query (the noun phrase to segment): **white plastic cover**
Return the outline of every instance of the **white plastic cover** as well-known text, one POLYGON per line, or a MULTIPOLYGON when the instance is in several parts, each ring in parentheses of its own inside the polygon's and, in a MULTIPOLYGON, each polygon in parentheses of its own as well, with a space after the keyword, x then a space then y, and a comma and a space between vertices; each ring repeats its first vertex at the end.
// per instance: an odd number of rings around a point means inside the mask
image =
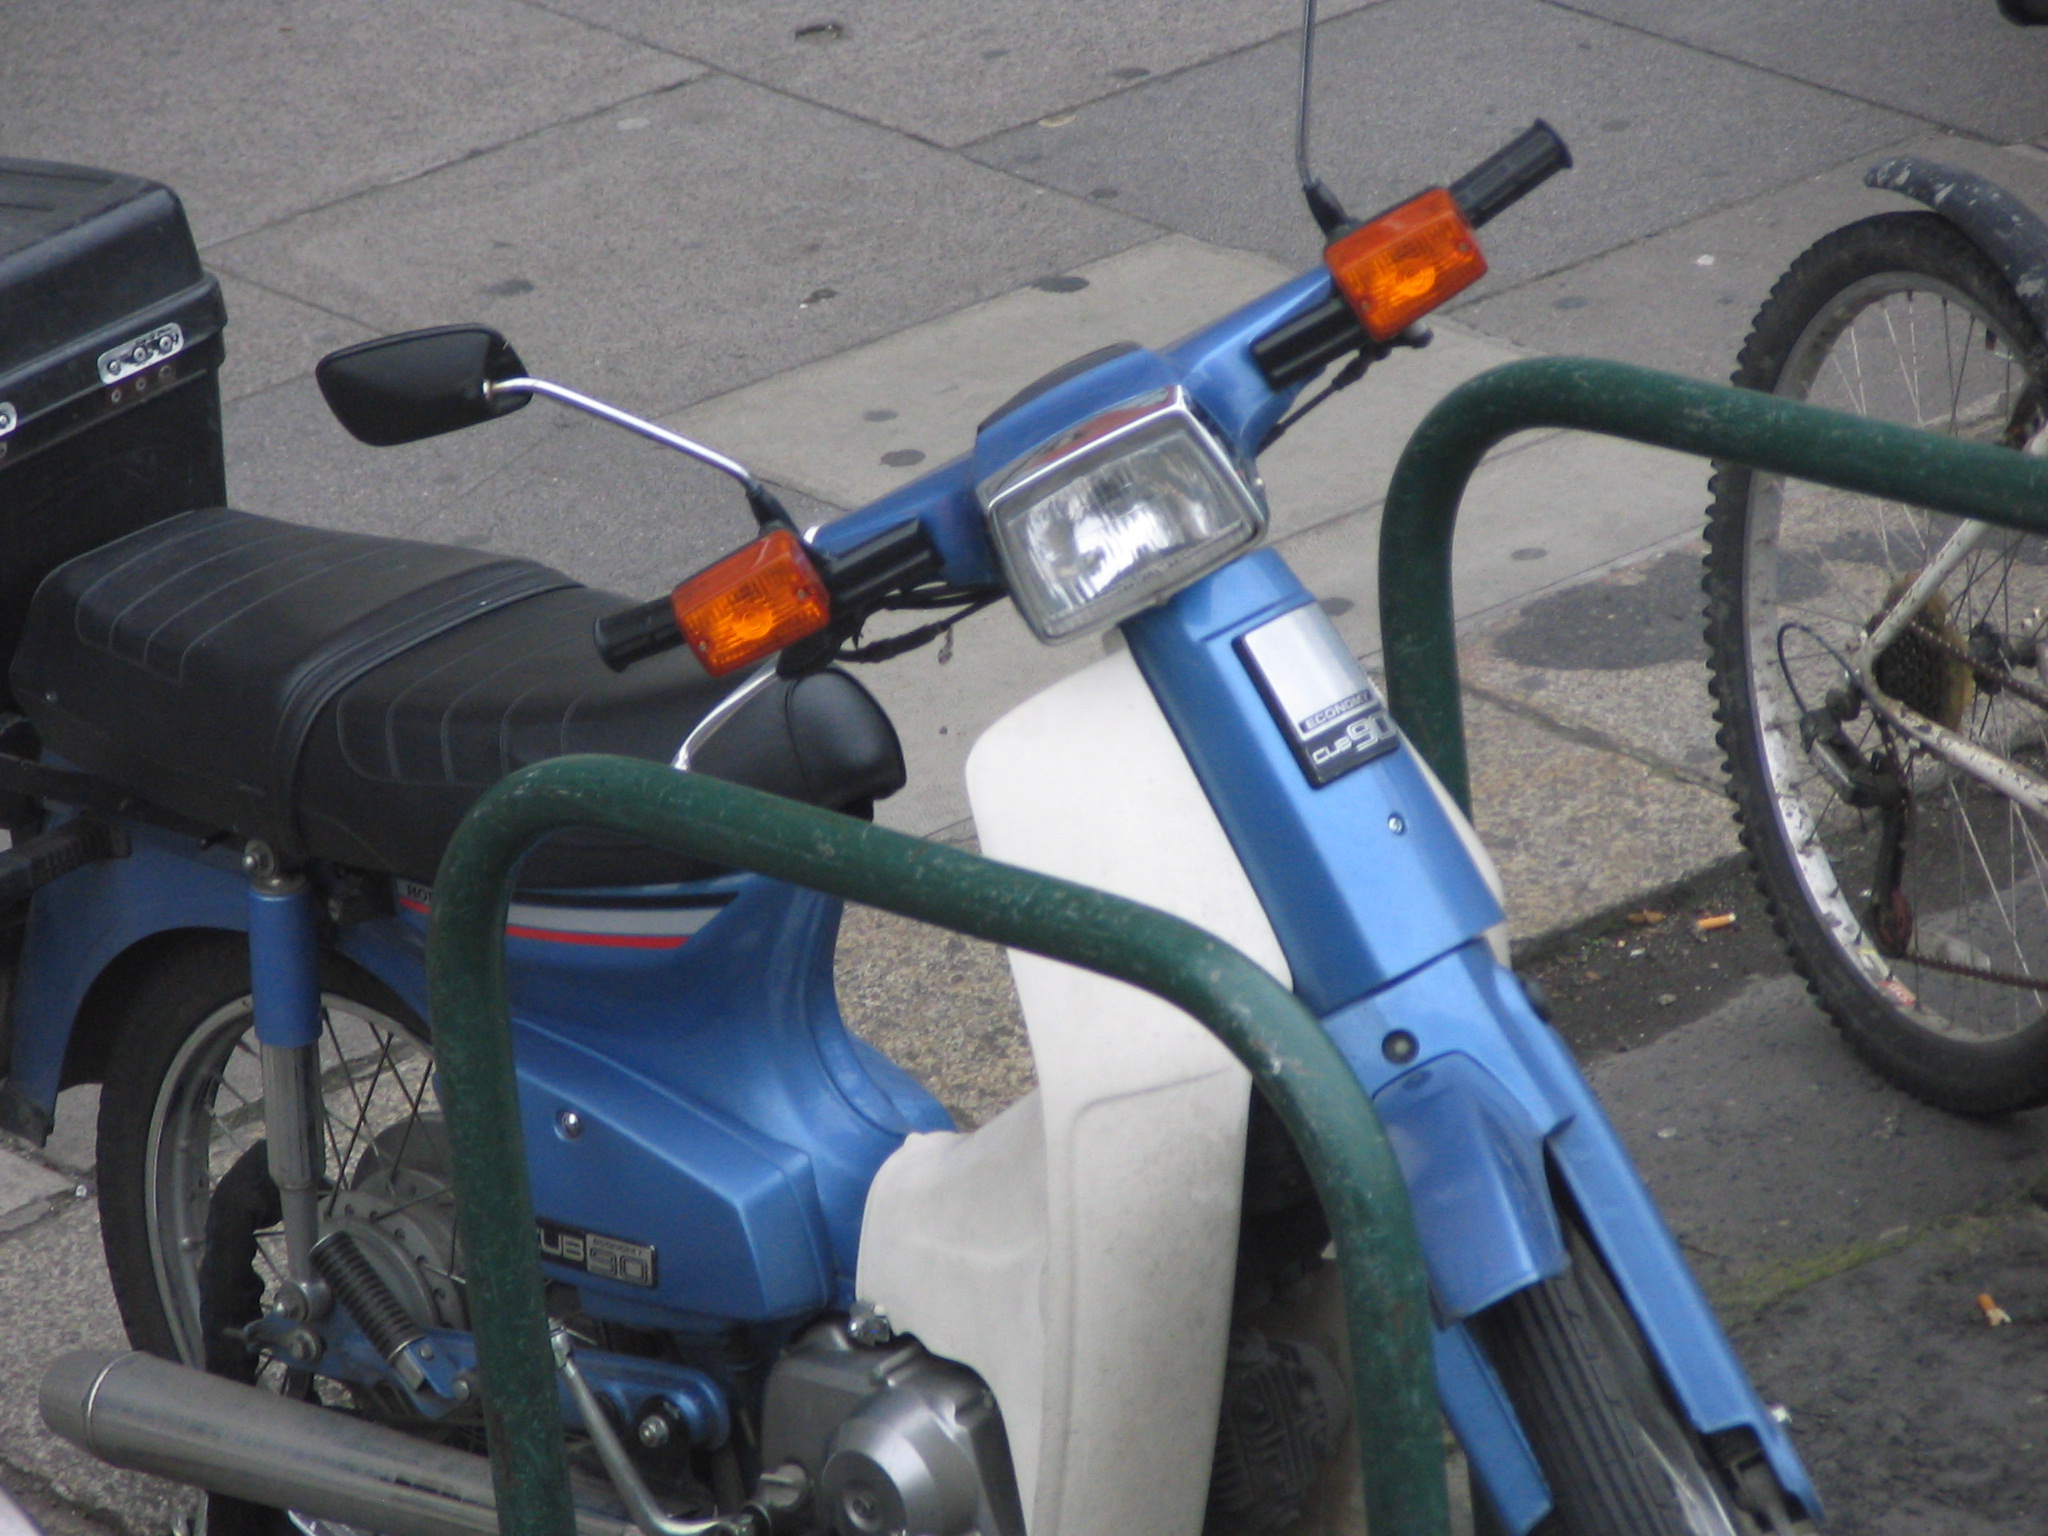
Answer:
MULTIPOLYGON (((1202 1527, 1231 1301, 1249 1076, 1202 1026, 1149 994, 1048 961, 1011 955, 1037 1068, 1039 1090, 971 1134, 914 1136, 881 1170, 869 1196, 858 1271, 858 1293, 937 1354, 969 1364, 988 1380, 1002 1406, 1032 1536, 1116 1531, 1121 1536, 1194 1536, 1202 1527)), ((1178 914, 1228 940, 1292 985, 1274 933, 1175 737, 1128 653, 1118 653, 1032 699, 995 724, 972 751, 966 774, 983 853, 1111 890, 1178 914)))

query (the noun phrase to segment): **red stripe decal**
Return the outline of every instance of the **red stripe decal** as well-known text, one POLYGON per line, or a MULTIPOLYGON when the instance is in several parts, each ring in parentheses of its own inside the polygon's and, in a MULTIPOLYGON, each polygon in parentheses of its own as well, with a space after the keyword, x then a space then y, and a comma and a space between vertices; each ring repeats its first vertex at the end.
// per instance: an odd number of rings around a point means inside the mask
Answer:
MULTIPOLYGON (((537 941, 601 947, 662 950, 680 948, 687 942, 689 935, 650 935, 593 933, 546 929, 509 924, 505 930, 508 937, 537 941)), ((429 916, 429 906, 410 898, 398 897, 399 905, 414 912, 429 916)))
POLYGON ((507 936, 531 940, 591 946, 642 949, 673 949, 681 947, 687 940, 687 935, 644 935, 589 933, 560 930, 548 930, 507 924, 507 936))

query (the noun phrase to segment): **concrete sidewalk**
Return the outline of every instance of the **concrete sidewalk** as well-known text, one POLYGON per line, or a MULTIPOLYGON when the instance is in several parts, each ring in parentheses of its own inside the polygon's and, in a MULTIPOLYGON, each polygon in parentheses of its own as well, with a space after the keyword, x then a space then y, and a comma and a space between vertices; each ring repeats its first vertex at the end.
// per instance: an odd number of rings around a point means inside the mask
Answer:
MULTIPOLYGON (((0 60, 0 151, 154 174, 180 191, 232 314, 225 382, 232 497, 251 511, 522 553, 634 596, 655 593, 746 536, 746 516, 727 483, 660 450, 542 405, 476 432, 380 453, 353 444, 324 412, 309 376, 319 354, 388 329, 478 318, 506 330, 534 370, 673 424, 753 464, 808 522, 850 510, 968 447, 980 415, 1045 369, 1118 338, 1162 344, 1302 270, 1317 248, 1290 177, 1296 0, 1214 0, 1199 7, 1022 0, 973 9, 912 0, 386 0, 378 5, 307 0, 82 0, 10 13, 0 60)), ((1375 551, 1381 489, 1408 430, 1455 382, 1520 355, 1583 352, 1723 378, 1770 283, 1815 236, 1895 201, 1860 186, 1864 166, 1903 147, 1978 168, 2048 209, 2048 36, 2004 27, 1987 0, 1813 0, 1794 20, 1768 0, 1679 9, 1640 0, 1325 0, 1316 132, 1318 170, 1361 212, 1454 175, 1540 113, 1564 132, 1580 163, 1486 231, 1494 275, 1440 320, 1432 348, 1392 359, 1307 421, 1267 460, 1277 542, 1363 657, 1378 652, 1375 551)), ((1534 433, 1504 445, 1473 483, 1455 561, 1478 823, 1505 874, 1515 936, 1537 944, 1731 858, 1694 614, 1706 466, 1652 449, 1534 433)), ((42 1434, 31 1401, 41 1363, 68 1346, 117 1338, 92 1209, 92 1089, 67 1094, 52 1147, 0 1158, 0 1477, 88 1520, 159 1531, 173 1506, 160 1486, 103 1471, 42 1434)), ((984 1114, 1029 1082, 998 963, 983 952, 856 915, 841 970, 852 1012, 968 1115, 984 1114)), ((970 839, 959 765, 971 740, 1011 703, 1100 654, 1094 642, 1048 651, 1003 608, 962 625, 955 642, 865 673, 900 725, 913 779, 881 819, 922 835, 970 839)))

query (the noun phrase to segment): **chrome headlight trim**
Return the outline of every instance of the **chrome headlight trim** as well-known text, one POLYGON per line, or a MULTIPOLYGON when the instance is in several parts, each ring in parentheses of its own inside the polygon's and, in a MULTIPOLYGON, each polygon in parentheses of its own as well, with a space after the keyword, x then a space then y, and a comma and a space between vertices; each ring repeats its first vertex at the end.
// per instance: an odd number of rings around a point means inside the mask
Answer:
POLYGON ((1268 515, 1257 474, 1241 463, 1207 422, 1194 399, 1177 384, 1103 410, 1015 460, 977 485, 977 494, 1012 597, 1032 631, 1045 643, 1060 643, 1097 632, 1161 600, 1257 543, 1266 531, 1268 515), (1111 579, 1100 593, 1077 604, 1056 605, 1054 580, 1038 569, 1020 543, 1020 524, 1027 511, 1072 486, 1153 448, 1170 446, 1191 451, 1206 487, 1220 504, 1206 508, 1218 523, 1218 531, 1152 557, 1142 557, 1111 579))

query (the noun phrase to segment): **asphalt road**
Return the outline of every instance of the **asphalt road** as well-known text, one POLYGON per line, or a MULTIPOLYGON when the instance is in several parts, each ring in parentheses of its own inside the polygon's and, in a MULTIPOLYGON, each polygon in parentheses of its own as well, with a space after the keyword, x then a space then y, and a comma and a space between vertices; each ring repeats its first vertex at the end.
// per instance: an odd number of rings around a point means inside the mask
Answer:
MULTIPOLYGON (((506 329, 534 368, 664 420, 711 424, 818 519, 965 447, 975 404, 1122 332, 1158 341, 1315 257, 1290 173, 1294 0, 936 3, 931 0, 159 0, 0 7, 0 152, 136 170, 177 187, 230 304, 226 431, 237 504, 302 520, 521 551, 635 596, 655 592, 742 536, 740 503, 718 478, 579 421, 533 409, 486 430, 376 455, 348 441, 318 404, 309 369, 323 351, 388 329, 476 318, 506 329)), ((1787 1402, 1842 1533, 2031 1532, 2046 1528, 2048 1242, 2029 1196, 2044 1171, 2039 1116, 1965 1125, 1906 1104, 1853 1063, 1774 961, 1752 908, 1718 945, 1606 925, 1632 904, 1739 905, 1687 629, 1699 472, 1648 455, 1538 441, 1496 465, 1497 500, 1470 509, 1459 577, 1482 826, 1508 873, 1518 932, 1557 974, 1562 1018, 1769 1394, 1787 1402), (1586 637, 1617 613, 1659 643, 1608 656, 1586 637), (1974 1299, 1987 1290, 2016 1322, 1987 1329, 1974 1299)), ((1455 174, 1540 114, 1573 143, 1579 165, 1486 232, 1493 275, 1454 306, 1438 347, 1344 398, 1270 475, 1287 544, 1363 655, 1376 649, 1370 564, 1355 553, 1404 427, 1456 377, 1525 351, 1593 353, 1721 378, 1774 276, 1818 233, 1890 202, 1859 186, 1863 165, 1910 145, 2048 190, 2048 35, 2007 28, 1989 0, 1592 0, 1327 0, 1316 111, 1317 169, 1360 212, 1455 174)), ((29 1399, 42 1360, 115 1331, 98 1264, 88 1095, 67 1104, 52 1149, 0 1156, 0 1474, 66 1525, 160 1531, 169 1514, 160 1488, 97 1471, 40 1434, 29 1399)), ((1029 1073, 993 956, 862 917, 841 966, 850 1009, 972 1119, 1021 1092, 1029 1073)), ((1036 652, 995 614, 963 633, 952 671, 919 657, 876 685, 898 717, 921 785, 886 813, 914 831, 963 836, 958 757, 993 713, 1082 658, 1036 652)))

